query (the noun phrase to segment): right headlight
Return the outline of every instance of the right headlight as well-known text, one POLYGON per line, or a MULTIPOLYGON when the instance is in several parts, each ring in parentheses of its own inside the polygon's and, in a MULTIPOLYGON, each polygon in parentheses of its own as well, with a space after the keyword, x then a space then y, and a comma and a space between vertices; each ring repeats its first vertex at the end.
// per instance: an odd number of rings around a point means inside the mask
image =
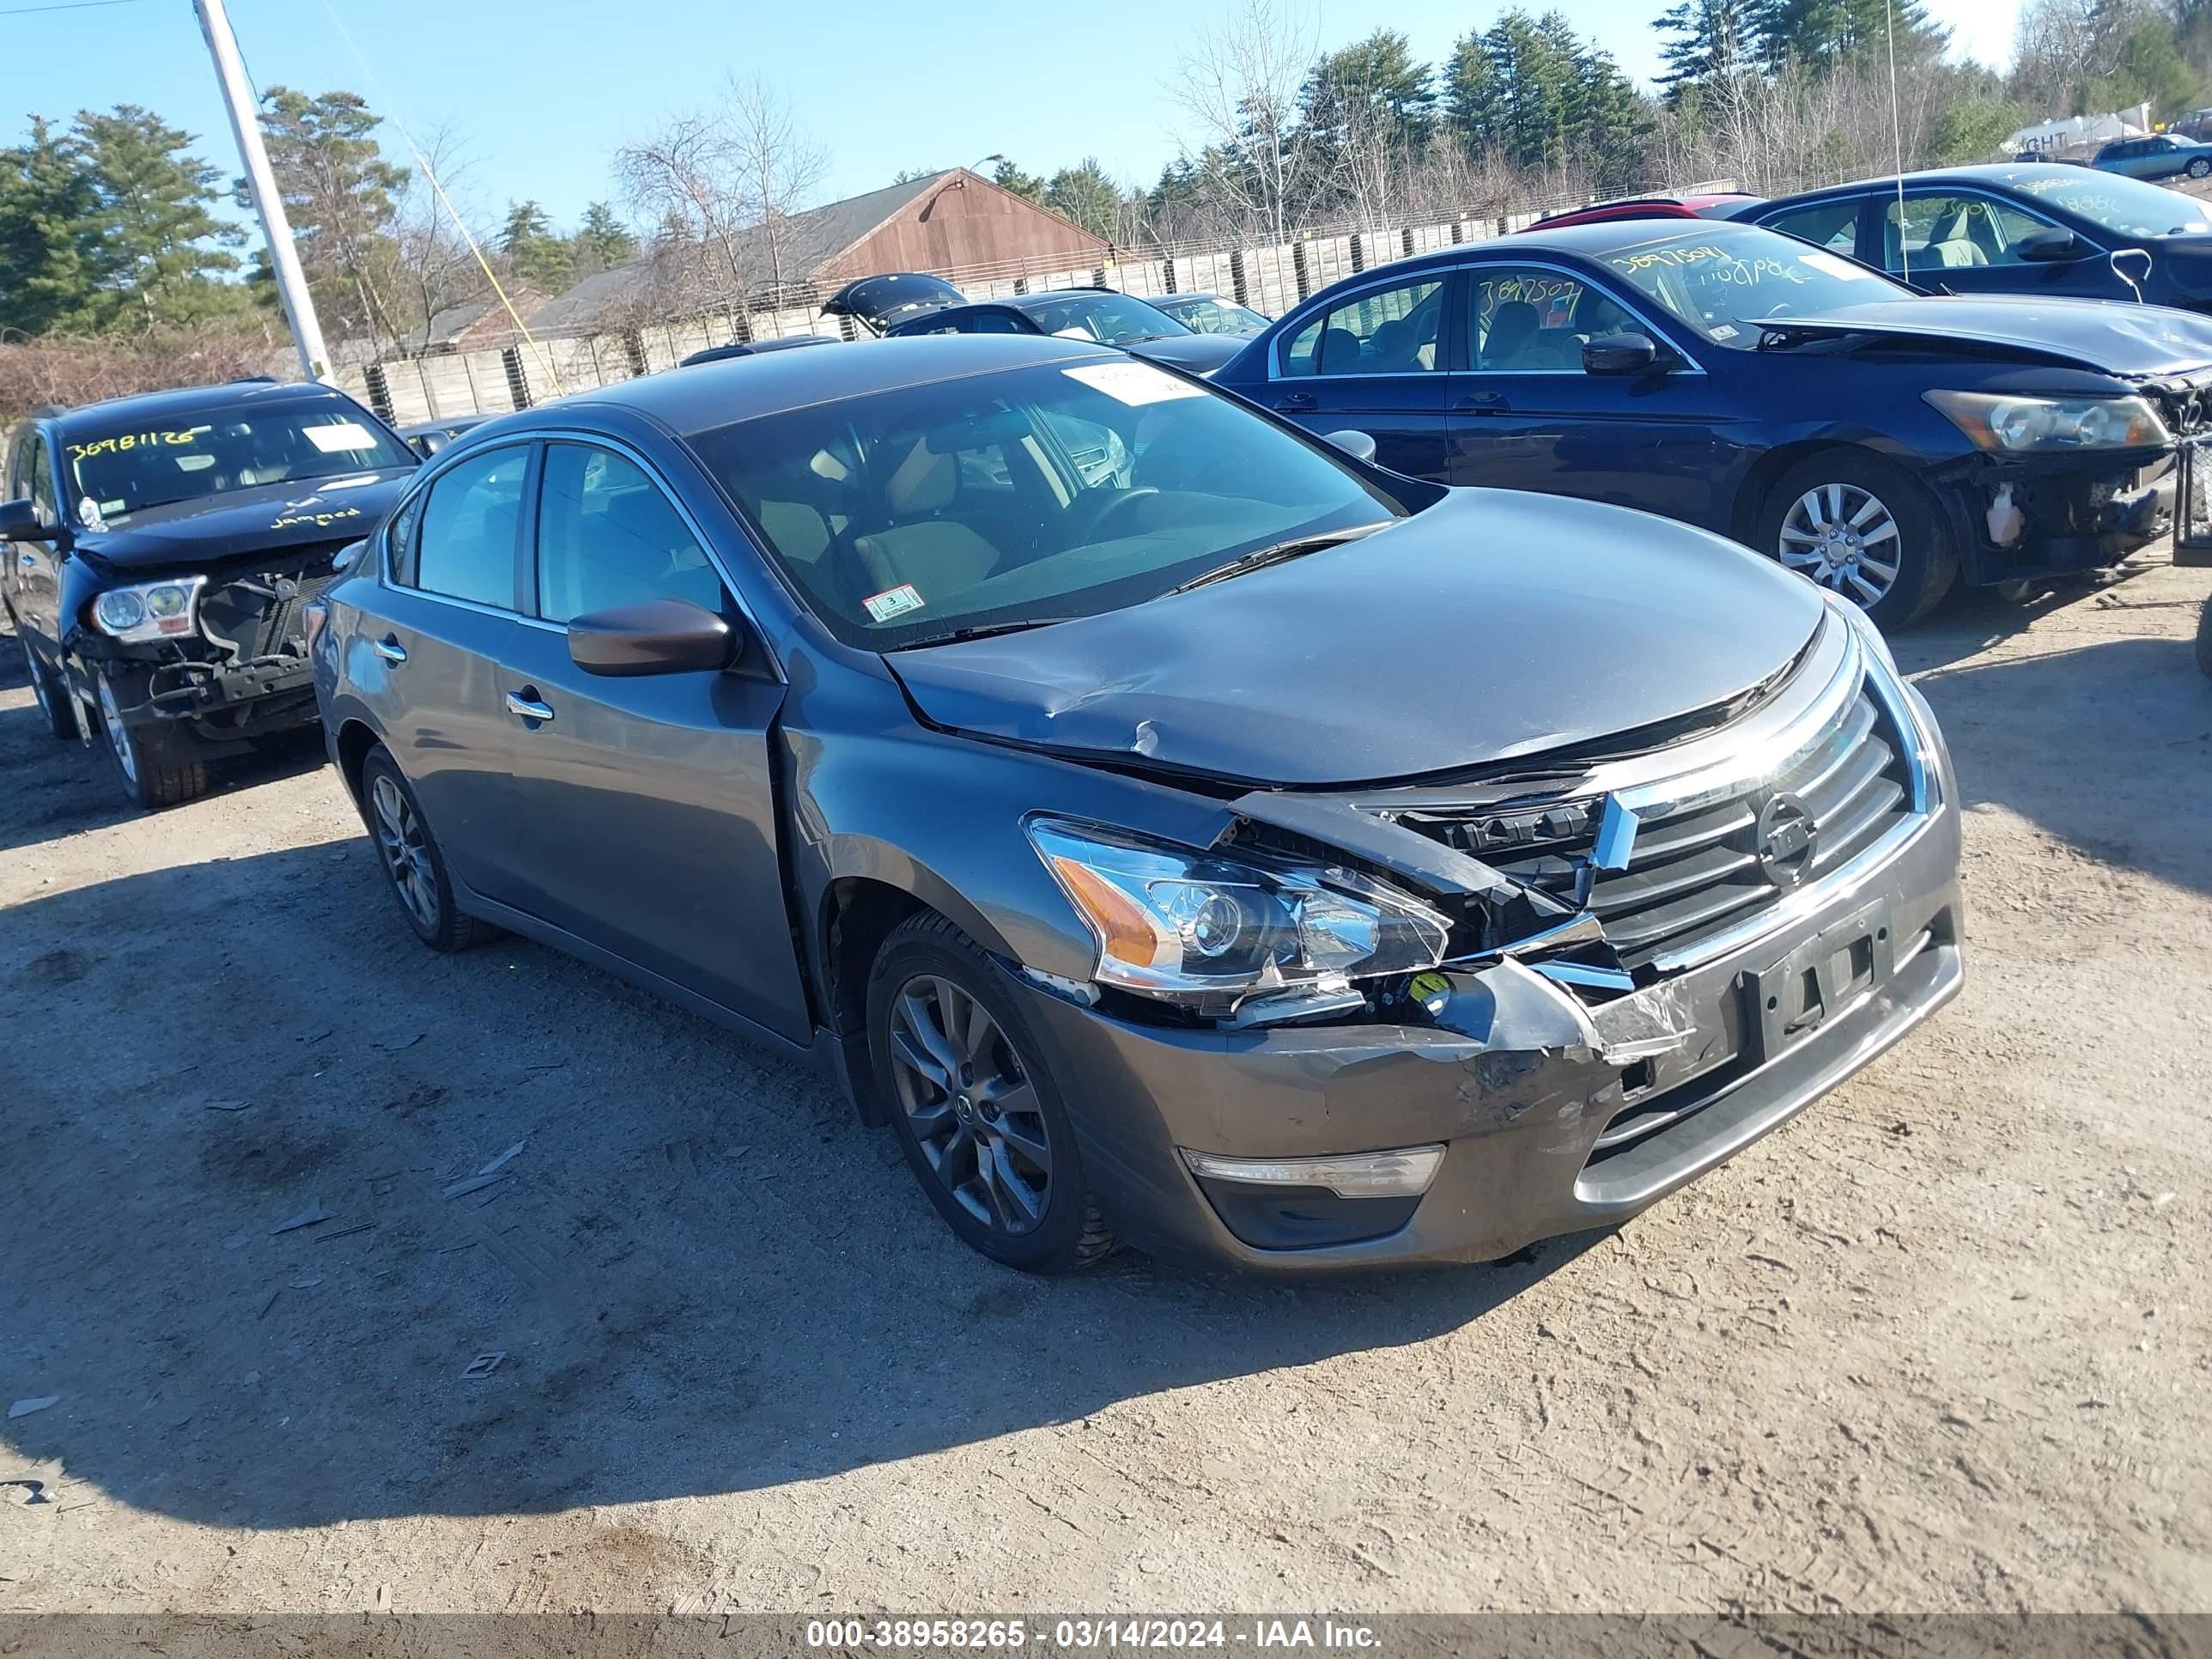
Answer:
POLYGON ((1420 901, 1344 869, 1231 858, 1145 840, 1115 830, 1040 816, 1024 825, 1034 847, 1097 941, 1099 955, 1093 977, 1100 983, 1169 1000, 1227 1008, 1250 996, 1290 992, 1343 990, 1352 980, 1415 971, 1437 965, 1447 945, 1449 922, 1420 901))
POLYGON ((196 577, 112 588, 97 594, 91 605, 93 620, 101 631, 123 642, 142 642, 188 635, 195 631, 194 605, 205 578, 196 577))
POLYGON ((1923 394, 1924 399, 1957 425, 1980 449, 2001 453, 2101 450, 2165 446, 2172 440, 2159 414, 2142 398, 2057 398, 1935 390, 1923 394))

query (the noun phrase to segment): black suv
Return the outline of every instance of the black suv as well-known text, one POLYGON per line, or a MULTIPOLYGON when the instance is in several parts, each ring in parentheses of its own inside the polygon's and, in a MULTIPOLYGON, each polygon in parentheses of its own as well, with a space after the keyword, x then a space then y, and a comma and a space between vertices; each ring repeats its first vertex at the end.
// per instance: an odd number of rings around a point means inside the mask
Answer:
POLYGON ((206 793, 208 761, 257 737, 314 722, 317 714, 301 629, 305 604, 331 580, 338 552, 379 523, 420 459, 381 422, 347 396, 326 386, 259 380, 149 394, 69 409, 43 408, 18 427, 8 452, 0 503, 0 599, 24 652, 37 701, 57 738, 102 733, 125 790, 143 807, 173 805, 206 793))

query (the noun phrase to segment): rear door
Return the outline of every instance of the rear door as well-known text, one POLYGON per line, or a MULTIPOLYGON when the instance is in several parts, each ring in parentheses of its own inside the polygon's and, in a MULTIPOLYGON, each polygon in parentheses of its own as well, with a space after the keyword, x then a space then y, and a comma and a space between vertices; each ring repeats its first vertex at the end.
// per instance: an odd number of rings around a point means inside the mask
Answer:
POLYGON ((1462 276, 1464 365, 1450 375, 1450 480, 1454 483, 1545 491, 1625 505, 1726 532, 1741 420, 1714 380, 1649 318, 1578 269, 1534 261, 1498 260, 1471 266, 1462 276), (1632 376, 1591 375, 1583 367, 1582 345, 1596 336, 1620 332, 1644 334, 1668 355, 1675 367, 1632 376))
POLYGON ((1379 465, 1419 477, 1444 480, 1448 471, 1447 368, 1451 344, 1453 271, 1431 270, 1394 280, 1384 276, 1351 293, 1276 343, 1267 384, 1251 390, 1258 401, 1317 434, 1355 429, 1374 437, 1379 465))
MULTIPOLYGON (((59 569, 64 556, 52 542, 25 541, 0 544, 5 556, 7 591, 17 618, 35 637, 34 647, 50 665, 58 659, 59 569)), ((46 428, 27 427, 18 442, 5 486, 7 499, 28 498, 41 526, 61 526, 64 511, 55 482, 54 456, 46 428)))
POLYGON ((395 516, 386 550, 388 579, 375 596, 376 615, 362 610, 357 635, 343 642, 347 677, 382 729, 384 740, 413 787, 453 876, 475 892, 504 902, 514 889, 503 857, 513 815, 507 776, 513 733, 498 698, 500 659, 507 635, 514 630, 523 512, 534 446, 520 441, 471 453, 441 472, 395 516))
POLYGON ((781 880, 770 735, 784 690, 758 644, 739 669, 611 679, 586 673, 569 658, 566 623, 589 611, 656 599, 686 599, 741 623, 742 616, 707 550, 708 538, 641 453, 612 442, 562 439, 547 443, 538 495, 527 617, 507 635, 498 687, 514 779, 508 830, 517 906, 578 938, 802 1043, 811 1030, 781 880))

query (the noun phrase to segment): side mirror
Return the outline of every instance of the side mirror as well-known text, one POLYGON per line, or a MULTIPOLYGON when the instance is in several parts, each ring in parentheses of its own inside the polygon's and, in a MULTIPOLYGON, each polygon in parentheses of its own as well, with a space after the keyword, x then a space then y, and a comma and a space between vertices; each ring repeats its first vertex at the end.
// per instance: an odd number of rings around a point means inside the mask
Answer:
POLYGON ((1347 428, 1324 434, 1324 441, 1355 459, 1365 463, 1374 463, 1377 450, 1376 441, 1371 434, 1364 431, 1347 428))
POLYGON ((57 527, 40 524, 33 501, 27 497, 0 503, 0 540, 9 541, 57 543, 61 539, 61 532, 57 527))
POLYGON ((2013 243, 2013 250, 2022 261, 2037 263, 2058 263, 2079 258, 2086 252, 2079 237, 2063 228, 2054 227, 2036 231, 2013 243))
POLYGON ((742 653, 744 636, 725 618, 687 600, 661 599, 611 607, 574 617, 567 625, 570 659, 586 672, 604 677, 629 678, 673 673, 722 671, 734 665, 742 653))
POLYGON ((332 575, 341 575, 354 570, 362 563, 368 546, 368 541, 364 539, 352 543, 339 550, 332 560, 332 575))
POLYGON ((1583 365, 1586 373, 1595 375, 1623 376, 1642 374, 1652 369, 1658 361, 1658 348, 1648 336, 1632 331, 1594 336, 1583 347, 1583 365))

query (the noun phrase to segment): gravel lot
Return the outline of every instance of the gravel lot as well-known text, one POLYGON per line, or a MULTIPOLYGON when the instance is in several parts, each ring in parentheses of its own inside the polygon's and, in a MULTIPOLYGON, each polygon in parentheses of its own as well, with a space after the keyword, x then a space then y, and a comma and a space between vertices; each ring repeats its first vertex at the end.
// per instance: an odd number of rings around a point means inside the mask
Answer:
POLYGON ((1125 1253, 1082 1279, 1036 1283, 992 1267, 951 1240, 881 1133, 859 1130, 822 1083, 584 967, 512 939, 452 960, 425 953, 401 925, 338 785, 312 743, 233 769, 219 796, 159 817, 122 809, 100 757, 44 741, 12 641, 0 640, 0 1402, 59 1398, 0 1425, 0 1610, 1215 1610, 2212 1608, 2212 693, 2188 647, 2207 576, 2157 566, 2098 595, 1955 604, 1899 647, 1948 726, 1966 795, 1971 978, 1962 1001, 1849 1087, 1693 1188, 1620 1231, 1557 1242, 1502 1267, 1299 1287, 1193 1279, 1125 1253), (445 1194, 520 1142, 501 1182, 445 1194), (331 1220, 276 1231, 313 1204, 331 1220))

